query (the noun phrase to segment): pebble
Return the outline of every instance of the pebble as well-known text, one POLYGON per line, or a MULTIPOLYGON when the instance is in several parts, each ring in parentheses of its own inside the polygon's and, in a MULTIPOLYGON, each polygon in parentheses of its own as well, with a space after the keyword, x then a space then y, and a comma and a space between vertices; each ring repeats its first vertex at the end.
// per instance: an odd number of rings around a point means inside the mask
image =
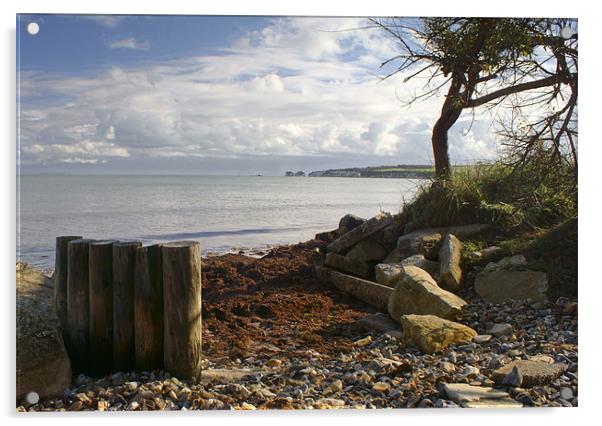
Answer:
POLYGON ((314 349, 290 350, 290 356, 277 359, 271 354, 252 353, 238 360, 203 360, 205 369, 249 369, 253 372, 235 380, 219 380, 209 383, 191 383, 160 370, 144 373, 117 373, 98 379, 82 376, 76 378, 73 386, 56 399, 43 399, 32 405, 19 405, 18 411, 98 410, 103 411, 137 410, 205 410, 302 409, 452 407, 457 406, 440 395, 437 386, 440 381, 452 381, 490 388, 494 386, 491 376, 493 370, 519 358, 555 363, 560 361, 569 365, 569 370, 551 384, 523 389, 516 370, 509 374, 507 391, 513 399, 527 406, 577 406, 578 373, 577 326, 575 321, 555 312, 560 311, 563 305, 553 311, 549 302, 534 310, 527 302, 512 302, 496 305, 485 303, 469 294, 460 294, 468 302, 460 322, 471 325, 479 334, 470 344, 452 346, 441 353, 425 354, 414 348, 406 347, 397 339, 386 333, 356 334, 348 341, 354 343, 338 353, 319 353, 314 349), (489 331, 496 326, 510 326, 500 336, 489 331))
POLYGON ((507 336, 513 333, 513 328, 511 324, 495 324, 488 333, 496 337, 507 336))
POLYGON ((523 380, 523 376, 519 368, 515 366, 510 373, 506 375, 502 381, 502 385, 514 387, 520 387, 522 384, 523 380))
POLYGON ((572 399, 574 395, 572 389, 567 387, 563 387, 560 391, 560 397, 565 400, 567 400, 567 401, 572 399))

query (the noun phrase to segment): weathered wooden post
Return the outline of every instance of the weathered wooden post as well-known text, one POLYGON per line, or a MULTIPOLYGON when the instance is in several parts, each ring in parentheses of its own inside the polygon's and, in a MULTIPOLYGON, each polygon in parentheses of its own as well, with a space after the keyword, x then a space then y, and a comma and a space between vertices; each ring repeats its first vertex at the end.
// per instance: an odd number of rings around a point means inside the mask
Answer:
POLYGON ((137 249, 141 246, 141 242, 120 242, 113 244, 113 363, 113 369, 117 371, 131 371, 135 368, 134 295, 135 259, 137 249))
POLYGON ((54 283, 54 295, 55 309, 64 338, 65 336, 65 332, 67 324, 67 298, 68 258, 68 243, 71 241, 84 238, 81 236, 60 236, 56 238, 55 262, 54 283))
POLYGON ((202 332, 201 317, 201 270, 200 243, 193 241, 170 242, 163 246, 163 283, 164 305, 164 368, 172 374, 178 377, 195 381, 200 380, 201 367, 202 332))
POLYGON ((89 332, 89 351, 90 373, 96 376, 101 376, 110 372, 112 368, 113 352, 113 271, 112 267, 113 251, 113 245, 116 241, 108 240, 106 241, 97 241, 90 244, 89 251, 89 303, 90 309, 89 332))
POLYGON ((87 239, 78 239, 68 242, 67 308, 66 346, 71 358, 72 368, 75 372, 81 372, 86 371, 88 354, 89 320, 89 270, 88 266, 89 258, 89 244, 95 240, 87 239))
POLYGON ((134 294, 135 332, 135 363, 137 371, 150 371, 163 368, 163 276, 162 253, 161 245, 152 245, 139 248, 136 253, 134 294))

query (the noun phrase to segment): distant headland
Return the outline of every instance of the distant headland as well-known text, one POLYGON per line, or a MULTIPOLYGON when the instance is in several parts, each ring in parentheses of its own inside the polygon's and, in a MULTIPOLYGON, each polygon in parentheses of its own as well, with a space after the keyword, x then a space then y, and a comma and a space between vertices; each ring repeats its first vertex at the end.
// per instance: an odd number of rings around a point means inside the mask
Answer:
MULTIPOLYGON (((434 167, 427 165, 396 165, 392 166, 358 167, 354 168, 332 169, 320 171, 312 171, 306 175, 310 177, 361 177, 384 178, 429 178, 434 176, 434 167)), ((294 172, 292 171, 286 171, 285 176, 293 177, 306 176, 305 172, 301 171, 294 172)))

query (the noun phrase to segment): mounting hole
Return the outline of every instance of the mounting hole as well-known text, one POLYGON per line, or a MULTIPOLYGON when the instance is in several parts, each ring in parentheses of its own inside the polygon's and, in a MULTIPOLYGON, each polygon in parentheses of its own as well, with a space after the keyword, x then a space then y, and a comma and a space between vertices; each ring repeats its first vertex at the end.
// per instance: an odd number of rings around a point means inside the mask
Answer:
POLYGON ((40 29, 39 24, 35 22, 30 22, 27 26, 27 32, 31 35, 37 35, 40 29))

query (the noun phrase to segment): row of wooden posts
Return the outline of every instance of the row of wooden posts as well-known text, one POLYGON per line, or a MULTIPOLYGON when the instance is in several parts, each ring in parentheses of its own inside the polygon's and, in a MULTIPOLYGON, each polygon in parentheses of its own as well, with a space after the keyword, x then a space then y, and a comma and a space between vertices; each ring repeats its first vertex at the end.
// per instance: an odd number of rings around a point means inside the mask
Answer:
POLYGON ((201 268, 200 245, 194 241, 173 242, 160 245, 142 246, 141 242, 127 242, 85 239, 80 236, 59 236, 56 240, 55 289, 55 305, 74 372, 98 377, 116 371, 148 371, 163 369, 178 377, 193 380, 200 379, 202 330, 201 323, 201 268))

